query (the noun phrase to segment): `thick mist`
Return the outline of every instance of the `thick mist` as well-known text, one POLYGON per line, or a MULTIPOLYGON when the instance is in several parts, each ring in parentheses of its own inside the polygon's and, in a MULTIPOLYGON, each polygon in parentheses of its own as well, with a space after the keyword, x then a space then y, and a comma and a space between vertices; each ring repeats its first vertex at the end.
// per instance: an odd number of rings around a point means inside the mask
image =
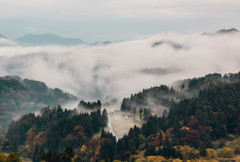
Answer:
POLYGON ((19 75, 20 77, 43 81, 51 88, 57 87, 74 94, 83 99, 92 100, 103 99, 108 96, 116 97, 121 101, 123 97, 128 97, 131 93, 135 93, 145 88, 162 84, 170 84, 177 80, 201 76, 210 73, 216 72, 221 73, 238 72, 240 69, 240 34, 208 35, 197 34, 185 35, 171 33, 167 34, 159 34, 140 40, 119 42, 108 45, 90 46, 84 45, 68 47, 60 46, 27 47, 13 46, 0 47, 0 75, 19 75))

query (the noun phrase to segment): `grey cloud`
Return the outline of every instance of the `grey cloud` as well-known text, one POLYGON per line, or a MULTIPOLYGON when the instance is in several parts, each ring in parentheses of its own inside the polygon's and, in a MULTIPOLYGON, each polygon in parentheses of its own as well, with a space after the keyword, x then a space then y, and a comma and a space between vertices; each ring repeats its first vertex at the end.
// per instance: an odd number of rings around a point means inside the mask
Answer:
POLYGON ((15 46, 18 45, 14 42, 5 38, 5 37, 0 34, 0 47, 9 46, 15 46))
POLYGON ((97 72, 103 69, 111 68, 110 67, 110 65, 101 63, 97 64, 96 66, 94 66, 92 70, 93 72, 97 72))
POLYGON ((163 75, 167 75, 169 74, 181 72, 183 70, 176 68, 161 68, 158 67, 154 68, 145 68, 140 70, 140 73, 151 75, 161 75, 159 76, 163 75))

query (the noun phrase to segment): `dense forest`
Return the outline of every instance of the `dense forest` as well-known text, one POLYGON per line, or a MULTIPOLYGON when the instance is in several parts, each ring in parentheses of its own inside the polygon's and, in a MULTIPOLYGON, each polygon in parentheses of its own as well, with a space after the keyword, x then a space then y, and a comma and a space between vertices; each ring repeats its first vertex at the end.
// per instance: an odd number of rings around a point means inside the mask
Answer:
POLYGON ((216 73, 206 75, 203 77, 195 78, 191 79, 187 79, 179 82, 178 88, 180 87, 183 92, 185 92, 186 97, 188 97, 188 93, 190 97, 197 97, 200 90, 207 88, 212 85, 217 85, 221 83, 236 83, 240 81, 240 72, 236 73, 231 73, 223 75, 216 73))
POLYGON ((225 84, 213 85, 199 92, 199 97, 195 97, 190 99, 186 99, 172 105, 169 113, 161 117, 151 116, 145 124, 140 128, 136 128, 130 129, 129 134, 118 141, 115 155, 121 160, 126 160, 130 158, 130 155, 135 154, 139 151, 146 149, 145 156, 154 155, 154 156, 159 155, 169 158, 170 157, 183 159, 184 158, 179 151, 180 147, 175 146, 188 146, 199 151, 191 158, 198 158, 201 156, 206 156, 206 149, 213 147, 212 141, 223 138, 238 136, 240 133, 240 128, 239 124, 240 120, 240 82, 232 84, 225 84))
POLYGON ((235 74, 230 74, 222 76, 219 74, 210 74, 203 77, 184 80, 179 83, 179 89, 175 90, 166 86, 153 87, 133 95, 129 98, 124 99, 121 106, 121 110, 136 113, 136 108, 139 112, 140 117, 145 115, 144 110, 148 108, 153 116, 148 116, 147 121, 141 128, 135 127, 131 129, 128 134, 118 141, 115 154, 115 158, 121 160, 135 160, 141 157, 141 153, 143 152, 145 157, 150 156, 162 156, 167 159, 170 158, 178 158, 183 160, 200 158, 201 156, 205 157, 213 152, 213 158, 220 157, 229 157, 239 153, 240 146, 238 144, 229 148, 224 147, 224 142, 220 143, 221 147, 214 145, 214 141, 221 139, 232 138, 239 135, 240 109, 240 73, 235 74), (150 105, 159 105, 169 107, 169 112, 164 112, 162 116, 154 112, 154 107, 150 105), (191 151, 191 155, 185 156, 186 151, 191 151), (220 155, 214 155, 218 153, 220 155))
POLYGON ((230 74, 222 76, 219 74, 210 74, 203 77, 184 80, 179 83, 179 89, 175 90, 166 86, 153 87, 133 95, 129 98, 124 98, 121 106, 121 110, 136 113, 135 108, 139 111, 140 118, 145 115, 144 110, 148 109, 153 116, 147 116, 147 122, 140 128, 136 127, 130 130, 128 135, 119 140, 115 155, 117 156, 119 160, 126 160, 130 158, 130 155, 138 153, 145 149, 145 156, 156 155, 160 156, 184 159, 183 155, 180 154, 182 148, 177 146, 188 146, 198 152, 197 156, 190 158, 198 158, 201 156, 206 156, 206 148, 214 147, 212 141, 224 138, 238 136, 240 132, 240 128, 239 124, 240 120, 240 73, 235 74, 230 74), (156 106, 157 104, 169 107, 169 112, 165 112, 160 115, 154 112, 153 102, 156 106), (126 145, 130 143, 132 145, 126 145))
POLYGON ((99 109, 90 113, 81 113, 79 114, 77 110, 72 110, 62 109, 60 105, 59 107, 51 108, 47 107, 42 110, 42 114, 37 116, 33 113, 26 114, 19 120, 11 124, 9 127, 7 135, 7 141, 4 142, 5 147, 3 148, 7 151, 11 151, 15 152, 20 151, 21 155, 24 155, 25 157, 36 158, 34 154, 38 154, 42 155, 45 149, 54 153, 61 151, 65 148, 70 147, 76 151, 80 151, 83 144, 89 143, 90 139, 97 133, 101 131, 107 125, 108 119, 107 111, 104 109, 101 113, 101 110, 99 109))
POLYGON ((133 95, 132 94, 130 98, 124 98, 121 105, 121 111, 129 111, 133 113, 134 114, 140 114, 140 118, 147 120, 150 115, 151 117, 151 113, 152 113, 160 115, 170 107, 173 102, 178 98, 178 99, 183 98, 183 95, 177 92, 172 88, 170 88, 164 85, 162 85, 158 87, 153 87, 149 89, 145 89, 141 92, 133 95))
POLYGON ((227 83, 235 83, 240 81, 240 72, 235 74, 227 74, 223 76, 217 73, 205 75, 204 77, 195 78, 191 79, 187 79, 182 81, 177 81, 176 85, 174 90, 173 87, 170 88, 165 85, 158 86, 149 88, 150 89, 144 89, 140 92, 136 94, 132 94, 130 98, 124 98, 121 105, 121 111, 133 112, 133 114, 137 113, 144 117, 148 118, 143 112, 150 112, 145 114, 152 113, 158 115, 162 115, 164 111, 168 111, 171 105, 184 99, 188 99, 194 97, 198 97, 199 92, 211 86, 216 85, 227 83))
POLYGON ((101 101, 93 102, 94 103, 81 101, 78 107, 84 107, 93 111, 88 113, 80 113, 76 110, 64 110, 59 106, 55 108, 43 108, 41 116, 37 116, 32 113, 24 116, 19 120, 10 125, 7 135, 7 140, 2 142, 2 150, 16 152, 8 155, 14 157, 18 158, 17 150, 23 157, 29 157, 36 161, 44 160, 49 161, 94 161, 98 160, 113 161, 160 161, 213 160, 235 160, 240 154, 240 73, 221 76, 220 74, 210 74, 203 77, 185 80, 178 83, 178 88, 174 89, 163 85, 146 89, 141 92, 123 100, 121 106, 121 110, 129 113, 138 114, 140 119, 144 121, 141 127, 136 126, 130 129, 128 133, 120 139, 116 140, 112 133, 104 131, 108 121, 108 115, 106 110, 101 111, 101 101), (156 110, 161 109, 161 114, 156 110))
POLYGON ((50 106, 56 106, 59 104, 63 104, 68 102, 77 100, 78 98, 57 88, 53 89, 47 87, 45 83, 37 81, 26 79, 22 79, 17 76, 7 76, 5 77, 0 77, 0 130, 7 127, 11 123, 12 119, 24 114, 30 112, 40 111, 43 107, 50 106))
POLYGON ((82 100, 81 102, 80 100, 80 102, 77 107, 78 107, 78 108, 81 112, 81 109, 92 110, 96 110, 101 108, 102 104, 100 100, 99 100, 96 102, 86 102, 82 100))

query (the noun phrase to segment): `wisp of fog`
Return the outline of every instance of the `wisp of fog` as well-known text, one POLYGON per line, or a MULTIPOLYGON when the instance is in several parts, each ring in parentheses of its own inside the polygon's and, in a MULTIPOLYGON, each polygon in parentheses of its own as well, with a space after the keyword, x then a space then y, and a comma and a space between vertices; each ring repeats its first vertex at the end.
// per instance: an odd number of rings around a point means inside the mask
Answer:
POLYGON ((83 99, 90 100, 102 99, 108 96, 112 96, 117 98, 121 101, 122 97, 126 97, 143 89, 162 84, 168 85, 177 80, 202 76, 209 73, 231 73, 240 71, 240 34, 225 34, 213 35, 191 34, 185 35, 172 33, 166 34, 157 34, 141 40, 126 41, 104 45, 93 46, 85 45, 73 46, 69 47, 63 46, 42 46, 34 47, 8 46, 0 47, 0 75, 18 75, 23 78, 27 78, 42 81, 52 88, 57 87, 74 94, 83 99))

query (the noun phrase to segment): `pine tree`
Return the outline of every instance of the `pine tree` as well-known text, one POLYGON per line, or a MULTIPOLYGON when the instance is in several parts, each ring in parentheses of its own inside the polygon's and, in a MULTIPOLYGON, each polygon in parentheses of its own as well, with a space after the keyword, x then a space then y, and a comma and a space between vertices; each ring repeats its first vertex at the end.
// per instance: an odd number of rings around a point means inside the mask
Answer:
POLYGON ((141 107, 139 111, 140 117, 140 119, 142 119, 142 115, 143 111, 141 107))
POLYGON ((206 156, 207 155, 206 146, 204 143, 202 143, 199 148, 200 155, 202 156, 206 156))
POLYGON ((75 157, 74 156, 73 148, 70 146, 69 145, 66 149, 67 154, 71 157, 75 157))
POLYGON ((38 156, 39 149, 38 151, 39 148, 37 144, 35 147, 35 148, 33 156, 33 160, 34 162, 38 162, 39 161, 38 156))
POLYGON ((155 155, 156 154, 155 149, 156 148, 152 145, 149 145, 146 150, 145 155, 145 157, 152 155, 155 155))
POLYGON ((71 157, 67 154, 66 149, 64 149, 62 155, 60 159, 60 162, 71 162, 71 157))

